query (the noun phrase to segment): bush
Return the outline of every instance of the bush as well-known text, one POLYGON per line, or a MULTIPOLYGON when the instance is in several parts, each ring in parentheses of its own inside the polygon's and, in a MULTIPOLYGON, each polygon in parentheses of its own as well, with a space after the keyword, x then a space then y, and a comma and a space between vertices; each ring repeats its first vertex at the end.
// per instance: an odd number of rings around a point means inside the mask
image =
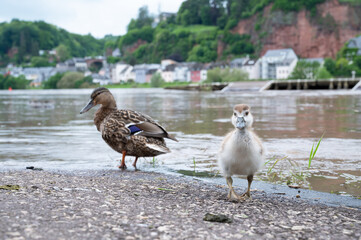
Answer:
POLYGON ((82 73, 76 72, 68 72, 63 76, 57 84, 57 88, 61 89, 65 89, 76 88, 77 82, 78 81, 84 78, 84 76, 82 73))
POLYGON ((156 73, 151 77, 151 81, 150 83, 151 87, 155 87, 156 88, 161 87, 164 83, 164 81, 160 74, 161 73, 156 73))
POLYGON ((6 76, 0 75, 0 89, 7 89, 10 87, 13 89, 24 89, 29 85, 30 81, 26 79, 25 78, 24 76, 16 77, 15 77, 8 75, 6 76))
POLYGON ((233 82, 244 81, 248 80, 248 73, 238 69, 233 69, 227 68, 223 69, 217 68, 213 68, 215 69, 208 70, 207 74, 207 78, 206 82, 233 82))
POLYGON ((46 81, 43 84, 43 88, 46 89, 55 89, 57 88, 57 84, 64 75, 65 74, 58 73, 52 76, 46 81))

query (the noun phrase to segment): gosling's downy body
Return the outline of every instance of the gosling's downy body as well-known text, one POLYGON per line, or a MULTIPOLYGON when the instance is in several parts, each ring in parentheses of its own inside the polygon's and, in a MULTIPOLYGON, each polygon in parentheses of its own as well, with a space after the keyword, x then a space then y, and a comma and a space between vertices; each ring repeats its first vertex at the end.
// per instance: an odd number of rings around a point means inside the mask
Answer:
POLYGON ((147 115, 131 110, 117 109, 116 103, 113 96, 108 89, 102 87, 94 90, 91 95, 90 100, 86 106, 81 110, 81 114, 86 112, 96 105, 100 104, 101 106, 96 112, 94 118, 94 123, 101 134, 104 141, 114 150, 122 154, 122 159, 119 168, 125 169, 125 155, 136 157, 133 165, 136 169, 136 164, 138 157, 151 157, 170 152, 166 145, 164 138, 168 138, 177 141, 174 137, 170 136, 164 128, 147 115))
POLYGON ((231 200, 243 200, 250 197, 250 188, 254 174, 262 167, 264 160, 264 150, 261 141, 252 129, 253 119, 249 106, 244 104, 239 104, 234 107, 233 114, 231 119, 235 129, 226 135, 221 145, 218 155, 218 162, 221 170, 225 178, 226 178, 229 189, 228 198, 231 200), (246 175, 248 182, 248 189, 244 194, 240 196, 236 194, 232 186, 233 181, 231 177, 233 175, 246 175))

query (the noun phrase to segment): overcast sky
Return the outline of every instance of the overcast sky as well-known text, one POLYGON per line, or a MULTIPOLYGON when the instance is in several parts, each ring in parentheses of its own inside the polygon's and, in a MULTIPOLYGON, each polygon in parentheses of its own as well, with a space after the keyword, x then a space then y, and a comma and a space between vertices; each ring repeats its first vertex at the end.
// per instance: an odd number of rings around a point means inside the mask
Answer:
POLYGON ((9 22, 14 18, 31 21, 40 20, 53 24, 66 30, 73 33, 84 34, 90 33, 94 36, 100 38, 107 34, 122 35, 126 33, 126 28, 132 18, 136 18, 140 7, 147 5, 150 13, 155 14, 159 12, 177 12, 181 4, 185 0, 0 0, 0 22, 9 22))

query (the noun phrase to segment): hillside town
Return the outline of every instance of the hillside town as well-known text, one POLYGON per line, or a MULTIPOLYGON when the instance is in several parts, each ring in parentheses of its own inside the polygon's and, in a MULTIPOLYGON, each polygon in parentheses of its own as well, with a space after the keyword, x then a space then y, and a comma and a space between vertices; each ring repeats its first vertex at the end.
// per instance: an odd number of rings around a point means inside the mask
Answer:
MULTIPOLYGON (((292 49, 288 49, 282 49, 268 50, 263 56, 258 59, 252 59, 248 56, 234 59, 228 62, 214 62, 210 63, 188 62, 179 62, 169 59, 162 60, 160 64, 139 64, 134 66, 120 62, 113 64, 108 63, 105 56, 78 58, 72 58, 58 64, 54 67, 31 67, 27 68, 19 67, 9 64, 6 69, 6 73, 16 77, 24 75, 27 80, 31 81, 30 85, 34 87, 39 87, 45 81, 57 73, 74 72, 82 72, 86 76, 91 76, 93 83, 103 85, 126 83, 132 81, 139 83, 149 83, 152 77, 155 73, 159 73, 165 82, 182 82, 199 83, 207 80, 207 71, 216 68, 222 68, 238 69, 248 74, 248 80, 288 79, 299 61, 302 60, 308 62, 317 62, 322 66, 324 59, 320 58, 299 59, 292 49)), ((357 55, 361 55, 361 36, 349 40, 348 45, 349 48, 358 48, 357 55)), ((119 57, 120 53, 119 49, 115 49, 110 55, 114 57, 119 57)), ((313 79, 312 71, 306 78, 313 79)))

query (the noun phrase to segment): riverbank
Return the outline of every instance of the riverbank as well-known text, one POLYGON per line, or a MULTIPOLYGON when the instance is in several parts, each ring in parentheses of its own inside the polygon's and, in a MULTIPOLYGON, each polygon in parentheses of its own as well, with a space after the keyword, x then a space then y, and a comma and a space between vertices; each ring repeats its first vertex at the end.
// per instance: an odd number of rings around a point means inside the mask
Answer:
MULTIPOLYGON (((239 203, 229 202, 226 198, 227 188, 223 185, 217 185, 187 177, 129 170, 57 172, 37 171, 20 171, 0 172, 0 185, 12 185, 16 190, 0 189, 0 239, 151 239, 266 239, 279 238, 352 239, 359 239, 361 235, 361 210, 342 207, 332 207, 308 202, 299 198, 266 193, 260 189, 252 192, 253 200, 239 203), (202 220, 207 213, 222 214, 228 217, 231 223, 210 222, 202 220)), ((236 192, 242 192, 245 188, 236 188, 236 192)))

